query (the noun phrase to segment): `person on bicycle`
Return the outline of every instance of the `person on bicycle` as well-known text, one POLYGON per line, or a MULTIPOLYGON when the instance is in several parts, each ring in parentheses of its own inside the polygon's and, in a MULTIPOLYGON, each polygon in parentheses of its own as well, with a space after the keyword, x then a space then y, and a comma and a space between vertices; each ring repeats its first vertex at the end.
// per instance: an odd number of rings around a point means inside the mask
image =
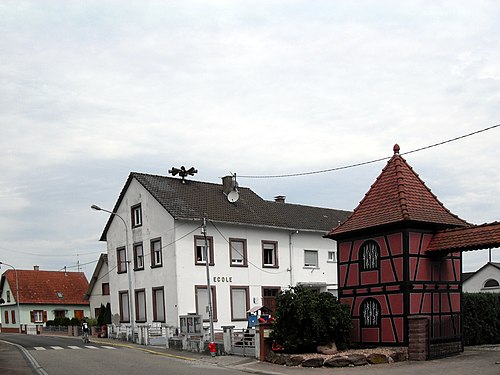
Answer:
POLYGON ((84 320, 83 319, 82 326, 82 331, 83 339, 87 341, 88 341, 89 333, 90 330, 89 327, 88 323, 84 320))

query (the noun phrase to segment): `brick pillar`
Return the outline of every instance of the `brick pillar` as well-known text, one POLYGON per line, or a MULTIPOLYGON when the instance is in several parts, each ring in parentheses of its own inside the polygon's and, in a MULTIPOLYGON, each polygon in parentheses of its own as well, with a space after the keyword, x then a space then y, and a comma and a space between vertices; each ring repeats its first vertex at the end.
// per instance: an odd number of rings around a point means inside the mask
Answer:
POLYGON ((429 355, 429 322, 430 318, 427 316, 409 316, 408 319, 408 339, 409 343, 408 348, 408 360, 422 361, 427 360, 429 355))
POLYGON ((257 328, 259 331, 258 337, 259 339, 259 351, 258 356, 260 361, 266 361, 267 354, 271 352, 272 347, 272 343, 269 337, 271 330, 271 324, 265 323, 263 324, 259 324, 257 328))

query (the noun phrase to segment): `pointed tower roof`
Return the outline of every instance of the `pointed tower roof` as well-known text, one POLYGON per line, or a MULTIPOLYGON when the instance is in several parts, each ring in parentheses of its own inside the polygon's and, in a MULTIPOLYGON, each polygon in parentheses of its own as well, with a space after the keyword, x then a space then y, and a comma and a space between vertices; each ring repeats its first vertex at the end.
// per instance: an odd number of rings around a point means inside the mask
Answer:
POLYGON ((347 234, 371 228, 386 226, 405 222, 423 224, 438 229, 470 226, 467 222, 449 211, 437 198, 407 163, 399 154, 400 146, 396 144, 393 149, 394 154, 350 217, 339 226, 331 230, 327 236, 331 238, 343 237, 347 234))

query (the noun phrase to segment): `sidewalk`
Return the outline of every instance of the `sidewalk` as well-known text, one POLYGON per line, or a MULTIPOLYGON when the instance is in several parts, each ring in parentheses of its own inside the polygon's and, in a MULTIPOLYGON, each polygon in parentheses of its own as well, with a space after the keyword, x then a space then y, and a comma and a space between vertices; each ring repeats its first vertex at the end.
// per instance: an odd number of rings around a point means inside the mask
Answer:
POLYGON ((0 373, 3 375, 32 375, 37 373, 33 368, 33 366, 28 359, 23 353, 23 349, 13 344, 0 340, 0 373))

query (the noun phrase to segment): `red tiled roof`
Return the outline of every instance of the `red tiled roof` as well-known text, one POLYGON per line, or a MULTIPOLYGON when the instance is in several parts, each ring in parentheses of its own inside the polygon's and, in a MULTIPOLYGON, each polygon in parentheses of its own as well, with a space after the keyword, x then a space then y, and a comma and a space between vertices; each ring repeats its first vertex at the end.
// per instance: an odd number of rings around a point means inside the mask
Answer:
POLYGON ((461 227, 470 225, 465 221, 449 211, 437 198, 407 163, 399 154, 399 145, 394 145, 394 154, 361 202, 348 219, 339 226, 331 230, 327 237, 335 238, 340 235, 375 227, 407 221, 430 224, 442 229, 448 227, 461 227))
MULTIPOLYGON (((69 272, 26 270, 17 270, 19 289, 19 303, 30 304, 43 304, 86 305, 90 303, 83 299, 88 287, 88 282, 84 273, 80 272, 69 272), (57 296, 59 291, 62 297, 57 296)), ((7 280, 15 298, 16 294, 16 275, 14 270, 8 269, 2 276, 2 286, 5 278, 7 280)))
POLYGON ((462 251, 475 250, 500 247, 500 222, 489 223, 470 227, 445 230, 436 232, 426 250, 428 252, 441 252, 462 251))

